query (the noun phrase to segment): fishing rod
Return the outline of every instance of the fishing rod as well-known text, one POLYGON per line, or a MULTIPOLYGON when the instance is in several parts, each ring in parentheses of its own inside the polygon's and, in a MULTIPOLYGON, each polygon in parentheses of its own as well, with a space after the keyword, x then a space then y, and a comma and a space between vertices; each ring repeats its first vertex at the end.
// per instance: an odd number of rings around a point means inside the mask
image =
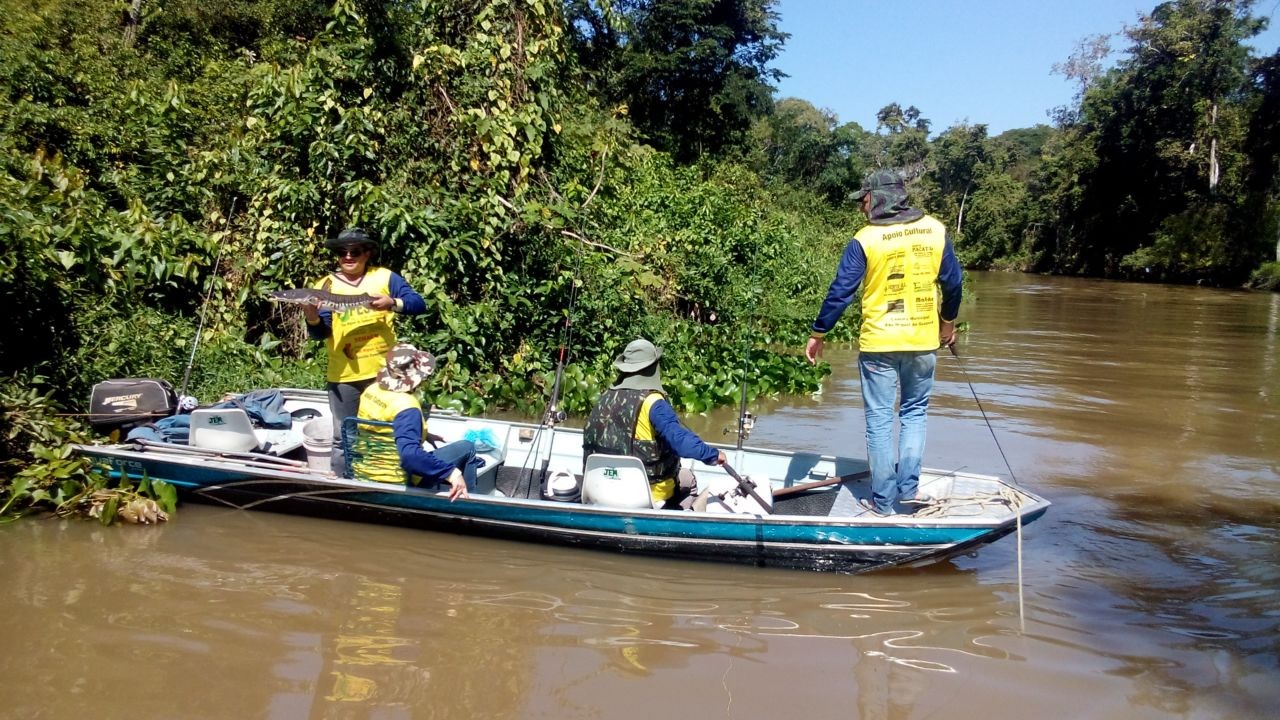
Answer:
POLYGON ((749 496, 753 499, 767 512, 771 512, 772 504, 764 500, 755 490, 755 483, 742 477, 733 467, 726 463, 722 466, 731 478, 737 482, 739 488, 744 494, 749 496))
MULTIPOLYGON (((571 280, 571 288, 569 302, 565 312, 565 319, 561 330, 556 373, 553 383, 551 397, 546 411, 541 420, 538 431, 538 435, 533 444, 535 454, 540 447, 540 438, 543 426, 550 425, 550 440, 546 457, 543 461, 539 473, 539 493, 547 479, 553 449, 556 426, 566 419, 566 415, 558 406, 568 348, 572 343, 572 314, 576 302, 577 286, 577 272, 571 280)), ((528 486, 525 490, 525 497, 531 499, 533 495, 533 467, 529 467, 528 486)), ((580 271, 582 256, 579 250, 578 265, 580 271)))
MULTIPOLYGON (((207 311, 220 264, 221 257, 227 243, 224 238, 219 244, 219 248, 201 308, 197 332, 193 341, 188 361, 184 373, 179 396, 180 403, 186 396, 190 377, 193 369, 195 356, 201 340, 203 329, 207 316, 207 311)), ((234 216, 235 209, 238 198, 233 198, 227 218, 227 233, 230 234, 231 221, 234 216)))
POLYGON ((1012 480, 1017 484, 1017 480, 990 421, 971 381, 964 363, 955 348, 954 340, 947 346, 952 356, 956 359, 961 369, 975 402, 992 437, 1012 480))
POLYGON ((742 450, 742 445, 751 433, 751 428, 755 428, 755 418, 746 407, 746 357, 742 357, 742 392, 737 403, 737 442, 733 443, 737 450, 742 450))
MULTIPOLYGON (((743 332, 742 367, 742 377, 740 387, 739 407, 736 430, 725 428, 724 433, 736 432, 735 450, 741 451, 754 426, 755 416, 749 412, 747 407, 748 397, 748 377, 750 348, 749 341, 749 333, 743 332)), ((752 310, 754 311, 754 302, 752 310)))
MULTIPOLYGON (((557 368, 549 404, 542 423, 550 426, 550 438, 547 455, 543 460, 540 471, 539 485, 540 489, 546 483, 552 452, 554 448, 554 437, 557 425, 565 420, 566 414, 558 408, 558 404, 567 352, 566 346, 567 338, 571 338, 572 331, 571 317, 576 291, 576 281, 572 281, 574 285, 571 294, 569 307, 566 312, 565 322, 561 332, 561 342, 558 353, 557 368)), ((532 493, 532 482, 530 482, 528 498, 532 493)))
MULTIPOLYGON (((955 348, 954 336, 951 343, 947 345, 952 356, 957 360, 977 406, 1009 473, 1010 478, 1016 486, 1018 482, 1007 458, 970 379, 964 363, 955 348)), ((1023 565, 1022 514, 1018 509, 1014 508, 1016 524, 1017 550, 1017 577, 1019 616, 1021 629, 1025 634, 1025 618, 1023 588, 1023 565)))
POLYGON ((741 451, 747 438, 754 426, 755 417, 747 410, 748 388, 748 355, 744 347, 739 408, 735 446, 737 450, 741 451))

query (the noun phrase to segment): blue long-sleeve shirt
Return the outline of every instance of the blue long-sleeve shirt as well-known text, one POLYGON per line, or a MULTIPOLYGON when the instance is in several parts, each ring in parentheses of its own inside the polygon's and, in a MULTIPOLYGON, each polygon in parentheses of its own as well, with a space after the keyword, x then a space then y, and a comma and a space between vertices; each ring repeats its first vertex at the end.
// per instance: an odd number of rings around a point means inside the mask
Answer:
POLYGON ((393 421, 393 432, 402 468, 411 474, 421 476, 425 480, 439 483, 447 481, 456 466, 438 459, 435 454, 423 448, 423 415, 420 409, 412 408, 398 412, 393 421))
MULTIPOLYGON (((858 240, 853 238, 847 245, 840 261, 834 278, 816 319, 811 327, 813 331, 823 333, 830 331, 853 300, 855 293, 862 282, 866 269, 866 257, 865 252, 858 240)), ((962 271, 954 252, 951 240, 947 238, 937 278, 942 290, 941 319, 951 321, 957 317, 962 296, 962 271)))
MULTIPOLYGON (((425 301, 418 292, 412 289, 405 279, 397 273, 391 272, 389 284, 389 295, 393 298, 402 302, 401 314, 410 315, 418 315, 424 313, 426 309, 425 301)), ((324 340, 329 337, 332 331, 332 311, 328 309, 319 309, 320 322, 314 325, 307 324, 308 333, 311 338, 317 340, 324 340)))
POLYGON ((680 457, 696 459, 708 464, 714 464, 718 457, 719 451, 703 442, 696 434, 681 425, 672 406, 664 399, 658 399, 650 406, 649 419, 654 430, 680 457))

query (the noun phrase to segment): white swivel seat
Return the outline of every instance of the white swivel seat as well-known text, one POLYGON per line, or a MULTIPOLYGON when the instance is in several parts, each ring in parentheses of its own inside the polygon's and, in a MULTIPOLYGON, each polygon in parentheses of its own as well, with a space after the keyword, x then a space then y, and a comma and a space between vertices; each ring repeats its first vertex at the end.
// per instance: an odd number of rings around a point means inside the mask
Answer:
POLYGON ((199 408, 191 412, 189 444, 194 447, 229 452, 250 452, 259 448, 260 444, 248 415, 245 410, 238 408, 217 409, 213 408, 199 408))
POLYGON ((583 504, 622 509, 653 509, 654 505, 647 474, 643 464, 638 458, 630 456, 593 454, 586 458, 581 497, 583 504))

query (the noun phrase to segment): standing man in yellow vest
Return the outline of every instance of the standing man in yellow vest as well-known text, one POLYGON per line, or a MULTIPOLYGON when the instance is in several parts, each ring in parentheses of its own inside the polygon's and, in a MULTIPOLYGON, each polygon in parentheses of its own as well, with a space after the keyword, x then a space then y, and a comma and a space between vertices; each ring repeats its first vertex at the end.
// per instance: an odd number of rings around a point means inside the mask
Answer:
POLYGON ((326 240, 325 246, 335 253, 339 269, 318 281, 313 287, 341 295, 368 295, 373 298, 366 306, 337 311, 302 306, 310 338, 325 341, 328 357, 326 380, 333 425, 333 449, 331 463, 333 472, 340 475, 344 467, 340 438, 343 419, 357 414, 361 392, 372 383, 377 372, 383 367, 386 354, 396 343, 393 321, 398 314, 415 315, 425 313, 425 301, 401 276, 388 269, 370 265, 378 244, 362 228, 346 228, 334 238, 326 240))
POLYGON ((858 231, 846 247, 805 349, 811 364, 821 356, 825 333, 833 327, 862 284, 862 322, 859 335, 859 365, 866 426, 866 442, 871 474, 871 500, 861 501, 865 508, 879 517, 895 513, 895 502, 921 503, 929 501, 917 493, 925 441, 927 408, 932 389, 938 347, 951 345, 955 338, 955 323, 962 296, 962 272, 942 223, 908 204, 904 181, 896 171, 880 170, 870 174, 852 198, 859 200, 870 223, 858 231), (900 425, 897 449, 893 444, 896 401, 900 425))

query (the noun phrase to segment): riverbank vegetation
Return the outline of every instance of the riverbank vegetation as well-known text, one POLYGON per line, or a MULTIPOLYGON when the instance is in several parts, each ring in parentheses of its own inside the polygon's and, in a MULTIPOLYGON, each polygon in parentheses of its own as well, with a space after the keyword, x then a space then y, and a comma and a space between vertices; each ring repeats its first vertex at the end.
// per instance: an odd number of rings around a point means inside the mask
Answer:
MULTIPOLYGON (((865 221, 846 198, 871 168, 901 167, 918 202, 949 224, 966 266, 1265 287, 1279 282, 1277 181, 1280 59, 1254 57, 1245 44, 1259 27, 1248 2, 1181 0, 1165 5, 1122 35, 1131 45, 1108 67, 1106 38, 1089 39, 1059 70, 1079 82, 1080 95, 1048 124, 991 136, 980 123, 935 130, 919 108, 892 103, 868 130, 796 98, 773 99, 781 43, 774 0, 423 0, 391 4, 371 0, 39 1, 7 4, 0 28, 0 290, 10 306, 10 340, 0 345, 0 502, 9 514, 70 501, 89 479, 81 465, 55 466, 64 439, 88 432, 73 415, 85 411, 90 385, 108 377, 190 378, 188 392, 207 402, 250 386, 321 386, 323 351, 306 339, 298 312, 265 302, 266 291, 309 283, 332 267, 322 242, 347 225, 362 225, 381 240, 380 262, 401 272, 428 302, 428 314, 400 324, 400 334, 441 358, 427 399, 472 413, 505 408, 537 414, 547 406, 561 346, 567 353, 559 406, 580 415, 611 377, 610 359, 640 334, 666 347, 664 376, 676 407, 690 413, 736 400, 745 367, 751 395, 813 392, 827 370, 808 366, 798 352, 844 242, 865 221)), ((850 339, 857 314, 850 312, 832 337, 850 339)))

